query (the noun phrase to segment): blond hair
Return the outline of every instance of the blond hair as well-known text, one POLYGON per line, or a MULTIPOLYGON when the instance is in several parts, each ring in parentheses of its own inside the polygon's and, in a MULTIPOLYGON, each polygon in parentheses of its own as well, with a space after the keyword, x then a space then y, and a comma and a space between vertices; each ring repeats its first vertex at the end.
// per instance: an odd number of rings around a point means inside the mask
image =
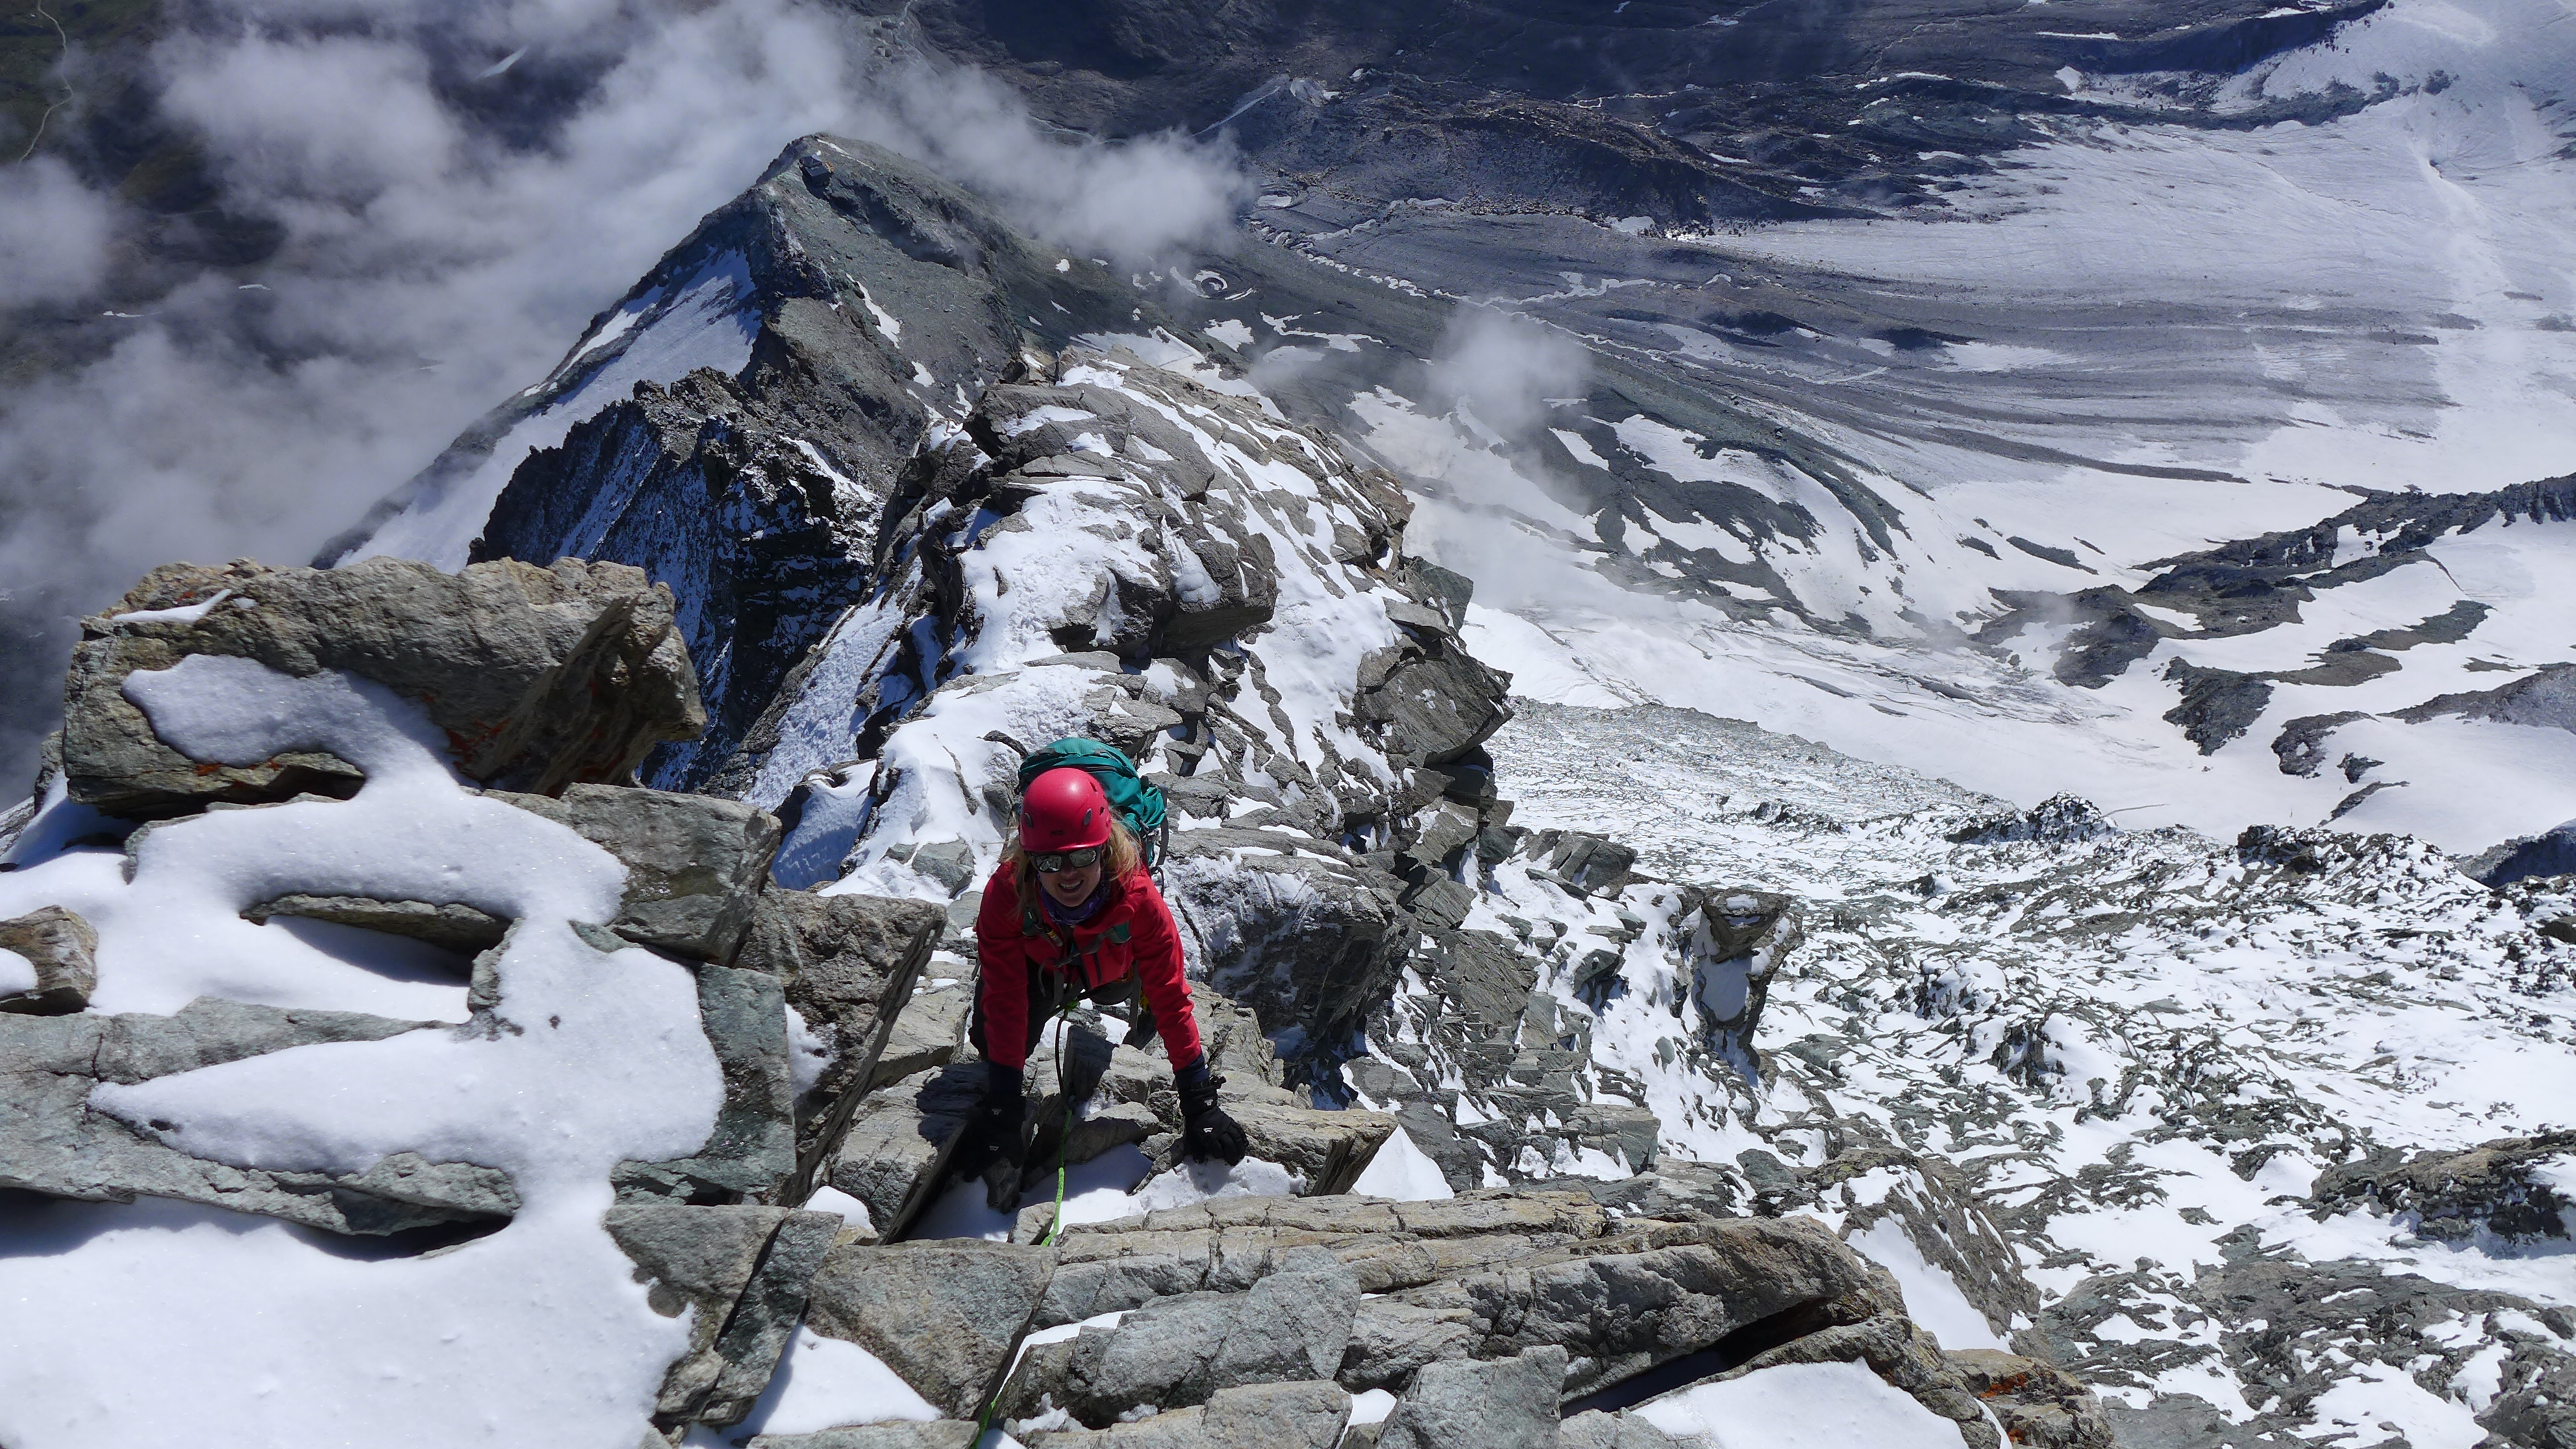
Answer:
MULTIPOLYGON (((1110 836, 1101 862, 1104 882, 1115 888, 1130 874, 1142 867, 1143 851, 1137 838, 1113 812, 1110 823, 1110 836)), ((1017 830, 1013 829, 1006 838, 1002 863, 1009 871, 1019 903, 1026 907, 1041 900, 1035 868, 1017 830)))

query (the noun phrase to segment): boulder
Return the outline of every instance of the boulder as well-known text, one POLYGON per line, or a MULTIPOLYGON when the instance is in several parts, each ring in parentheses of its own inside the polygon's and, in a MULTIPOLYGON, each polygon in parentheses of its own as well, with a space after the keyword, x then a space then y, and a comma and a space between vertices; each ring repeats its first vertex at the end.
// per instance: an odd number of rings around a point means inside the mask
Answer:
POLYGON ((0 976, 0 1012, 42 1015, 62 1015, 84 1011, 96 984, 96 933, 86 920, 70 910, 51 906, 0 923, 0 951, 12 954, 27 963, 27 974, 20 985, 0 976))
POLYGON ((813 1282, 805 1324, 815 1332, 865 1347, 943 1413, 961 1418, 978 1416, 994 1391, 1042 1295, 1055 1256, 1049 1249, 971 1240, 944 1240, 881 1246, 846 1243, 832 1250, 813 1282))
POLYGON ((409 560, 378 556, 340 569, 275 569, 245 561, 219 567, 173 564, 153 570, 109 612, 85 620, 66 686, 62 773, 71 798, 116 816, 154 818, 189 813, 211 803, 283 800, 306 791, 345 796, 359 783, 355 768, 322 752, 286 753, 254 765, 206 767, 166 745, 122 690, 130 673, 168 668, 190 653, 247 657, 293 677, 338 669, 376 682, 421 705, 449 739, 451 759, 468 778, 497 788, 552 794, 577 781, 625 781, 657 742, 693 738, 706 723, 670 592, 631 567, 564 559, 547 569, 515 561, 475 565, 455 575, 409 560))
POLYGON ((1342 1442, 1351 1411, 1351 1396, 1331 1382, 1323 1381, 1248 1385, 1217 1391, 1205 1405, 1182 1408, 1094 1431, 1064 1430, 1029 1433, 1024 1442, 1032 1449, 1333 1449, 1342 1442))
POLYGON ((1413 926, 1397 899, 1398 879, 1352 860, 1333 846, 1272 832, 1208 830, 1175 833, 1165 871, 1164 891, 1209 985, 1253 1010, 1265 1032, 1296 1041, 1338 1045, 1353 1037, 1394 988, 1409 953, 1413 926))
POLYGON ((731 963, 751 923, 755 904, 780 836, 779 822, 765 812, 737 801, 629 787, 574 783, 556 797, 494 791, 492 797, 567 826, 617 857, 629 874, 617 917, 604 924, 624 939, 702 961, 731 963))
POLYGON ((1506 701, 1510 675, 1489 668, 1453 644, 1437 653, 1407 659, 1387 673, 1382 683, 1355 696, 1352 709, 1361 720, 1381 726, 1390 754, 1404 754, 1432 766, 1456 759, 1479 745, 1512 716, 1506 701))
POLYGON ((1378 1449, 1448 1449, 1471 1444, 1484 1449, 1555 1449, 1559 1439, 1558 1393, 1565 1379, 1568 1356, 1565 1348, 1548 1345, 1524 1350, 1515 1357, 1484 1361, 1462 1360, 1428 1364, 1416 1376, 1380 1430, 1378 1449))
POLYGON ((1094 1429, 1113 1424, 1138 1403, 1170 1408, 1204 1403, 1218 1390, 1246 1385, 1332 1378, 1341 1366, 1362 1291, 1356 1278, 1334 1255, 1317 1247, 1291 1251, 1283 1267, 1240 1293, 1195 1293, 1159 1299, 1128 1313, 1113 1327, 1086 1327, 1070 1338, 1029 1346, 999 1399, 1005 1416, 1022 1420, 1059 1409, 1094 1429))
POLYGON ((765 1387, 790 1336, 804 1312, 808 1285, 841 1223, 835 1215, 764 1207, 655 1205, 612 1207, 604 1222, 608 1233, 637 1265, 636 1280, 650 1284, 648 1300, 655 1311, 672 1318, 694 1308, 689 1350, 669 1368, 656 1400, 655 1421, 667 1430, 692 1421, 720 1425, 738 1422, 765 1387))

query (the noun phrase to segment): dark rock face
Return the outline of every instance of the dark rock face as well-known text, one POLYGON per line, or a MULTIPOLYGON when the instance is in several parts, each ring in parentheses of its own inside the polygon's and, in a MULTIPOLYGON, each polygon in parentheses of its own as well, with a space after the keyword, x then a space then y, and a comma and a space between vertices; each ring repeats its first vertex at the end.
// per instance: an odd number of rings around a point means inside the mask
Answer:
POLYGON ((169 668, 187 655, 242 656, 294 677, 335 669, 377 682, 422 705, 446 734, 457 768, 477 782, 541 795, 578 782, 626 780, 654 744, 693 737, 705 724, 687 649, 674 625, 672 596, 634 569, 565 558, 548 568, 502 562, 450 575, 421 564, 380 557, 343 569, 273 569, 245 562, 217 568, 170 564, 152 572, 109 613, 86 620, 67 686, 61 769, 72 798, 111 814, 144 819, 188 813, 210 803, 280 800, 306 790, 345 796, 359 783, 356 769, 323 753, 287 753, 266 761, 207 769, 164 743, 121 689, 131 673, 169 668))
POLYGON ((2464 1153, 2410 1155, 2383 1148, 2355 1162, 2328 1167, 2312 1186, 2311 1200, 2320 1216, 2359 1207, 2403 1220, 2419 1238, 2465 1245, 2490 1237, 2521 1245, 2563 1242, 2576 1236, 2576 1204, 2539 1171, 2576 1152, 2576 1132, 2561 1132, 2534 1138, 2501 1139, 2464 1153))
POLYGON ((904 159, 864 143, 816 138, 789 148, 743 198, 711 215, 629 297, 676 289, 710 264, 740 265, 759 313, 750 363, 738 378, 703 370, 668 387, 641 386, 518 467, 474 547, 474 559, 549 559, 566 553, 635 565, 674 591, 677 627, 702 671, 710 725, 704 738, 667 747, 646 768, 652 784, 691 789, 719 778, 799 662, 848 607, 874 587, 882 515, 908 459, 936 419, 1020 366, 1023 344, 1052 349, 1082 331, 1133 328, 1139 298, 1101 265, 1037 245, 999 221, 988 206, 904 159))
POLYGON ((2464 873, 2486 885, 2499 888, 2527 879, 2576 874, 2576 822, 2568 822, 2541 834, 2504 842, 2460 863, 2464 873))
POLYGON ((637 1279, 649 1282, 652 1308, 668 1317, 694 1308, 690 1349, 668 1371, 655 1405, 656 1425, 668 1429, 694 1422, 722 1425, 739 1421, 767 1384, 783 1348, 805 1309, 807 1285, 823 1261, 841 1221, 834 1215, 763 1207, 656 1206, 614 1207, 606 1218, 607 1231, 637 1265, 637 1279))

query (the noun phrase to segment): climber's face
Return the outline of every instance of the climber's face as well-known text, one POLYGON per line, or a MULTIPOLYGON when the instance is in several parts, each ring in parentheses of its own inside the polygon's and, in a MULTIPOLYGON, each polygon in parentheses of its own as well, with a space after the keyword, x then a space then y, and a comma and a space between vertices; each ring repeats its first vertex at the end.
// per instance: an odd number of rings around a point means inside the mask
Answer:
POLYGON ((1089 864, 1078 869, 1070 868, 1040 873, 1039 878, 1050 895, 1059 905, 1070 907, 1079 905, 1091 895, 1100 882, 1103 869, 1096 858, 1089 864))

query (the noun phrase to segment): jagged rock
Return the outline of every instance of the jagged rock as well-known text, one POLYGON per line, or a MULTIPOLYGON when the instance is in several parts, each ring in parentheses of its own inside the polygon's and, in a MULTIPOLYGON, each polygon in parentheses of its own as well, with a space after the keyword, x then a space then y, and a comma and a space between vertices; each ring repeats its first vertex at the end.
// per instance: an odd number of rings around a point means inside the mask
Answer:
POLYGON ((376 1235, 442 1225, 496 1226, 518 1212, 521 1204, 506 1172, 467 1164, 431 1163, 409 1153, 388 1157, 364 1174, 337 1175, 239 1168, 190 1156, 160 1140, 161 1127, 111 1116, 113 1089, 92 1098, 102 1084, 132 1083, 312 1043, 375 1041, 433 1025, 348 1013, 290 1010, 201 998, 172 1016, 0 1016, 0 1187, 92 1202, 129 1202, 140 1196, 164 1197, 270 1216, 340 1233, 376 1235))
POLYGON ((1175 834, 1164 889, 1211 986, 1254 1010, 1266 1032, 1289 1036, 1292 1063, 1300 1056, 1295 1045, 1309 1042, 1328 1049, 1352 1036, 1392 988, 1406 959, 1411 933, 1392 877, 1349 861, 1337 851, 1278 853, 1289 837, 1244 831, 1189 831, 1175 834))
POLYGON ((953 1062, 964 1048, 971 1010, 974 982, 971 977, 935 977, 918 982, 912 997, 897 1016, 868 1081, 868 1090, 953 1062))
POLYGON ((2088 799, 2061 793, 2024 812, 1989 817, 1955 829, 1946 837, 1955 844, 1978 845, 2036 842, 2078 842, 2117 834, 2117 830, 2088 799))
POLYGON ((867 1095, 855 1108, 837 1145, 831 1147, 823 1177, 828 1184, 866 1204, 879 1237, 896 1239, 929 1203, 957 1143, 958 1133, 984 1094, 986 1068, 978 1061, 927 1069, 867 1095))
POLYGON ((1968 1449, 2006 1449, 2006 1443, 1983 1413, 1981 1402, 1958 1367, 1942 1354, 1936 1342, 1899 1312, 1884 1308, 1864 1320, 1823 1326, 1753 1356, 1738 1367, 1715 1376, 1713 1381, 1734 1379, 1784 1363, 1860 1362, 1934 1413, 1957 1424, 1968 1449))
POLYGON ((939 1420, 927 1422, 897 1422, 829 1429, 810 1434, 756 1436, 749 1441, 750 1449, 973 1449, 979 1438, 979 1426, 972 1420, 939 1420))
POLYGON ((1094 1431, 1064 1430, 1032 1433, 1026 1440, 1031 1449, 1335 1449, 1341 1442, 1351 1409, 1350 1395, 1329 1381, 1246 1385, 1215 1392, 1205 1405, 1182 1408, 1094 1431))
POLYGON ((325 754, 292 752, 255 764, 207 768, 165 744, 121 688, 133 672, 167 669, 189 654, 241 656, 293 676, 343 669, 420 703, 448 735, 452 758, 467 777, 494 787, 551 794, 574 782, 626 780, 654 743, 694 737, 705 725, 686 649, 674 627, 672 594, 633 568, 564 558, 549 568, 507 561, 449 574, 420 563, 380 556, 340 569, 274 569, 244 561, 217 568, 174 563, 152 571, 108 613, 86 619, 67 684, 61 763, 71 798, 116 816, 151 818, 187 813, 216 801, 278 801, 308 790, 345 797, 357 785, 356 769, 325 754))
POLYGON ((413 901, 387 901, 364 897, 288 894, 255 904, 241 912, 244 918, 261 924, 280 916, 314 920, 412 938, 469 957, 501 944, 510 923, 467 905, 413 901))
POLYGON ((1894 1147, 1853 1149, 1799 1175, 1799 1192, 1774 1192, 1765 1210, 1778 1211, 1793 1205, 1816 1208, 1838 1216, 1845 1241, 1889 1227, 1900 1232, 1925 1261, 1947 1276, 1998 1335, 2039 1310, 2040 1293, 2024 1272, 2018 1252, 1980 1206, 1957 1169, 1939 1157, 1917 1155, 1894 1147))
POLYGON ((1318 1195, 1346 1193, 1398 1125, 1391 1115, 1360 1110, 1322 1111, 1304 1106, 1293 1094, 1273 1087, 1238 1090, 1230 1084, 1220 1099, 1246 1133, 1252 1157, 1286 1166, 1308 1193, 1318 1195))
POLYGON ((809 1030, 825 1037, 828 1055, 810 1089, 796 1102, 796 1159, 800 1180, 809 1188, 830 1145, 846 1126, 856 1098, 875 1086, 881 1064, 901 1076, 938 1063, 910 1058, 927 1055, 927 1043, 887 1056, 943 924, 941 911, 924 902, 851 894, 826 895, 771 889, 757 897, 750 929, 735 965, 774 977, 784 985, 785 999, 809 1030))
POLYGON ((1676 1442, 1648 1421, 1632 1416, 1592 1410, 1564 1419, 1557 1430, 1556 1449, 1681 1449, 1676 1442))
POLYGON ((623 938, 704 961, 731 963, 751 922, 755 902, 781 834, 776 818, 741 802, 630 787, 574 784, 558 798, 495 791, 491 796, 566 826, 609 851, 627 867, 628 877, 618 917, 604 924, 623 938))
POLYGON ((2499 1139, 2462 1153, 2406 1153, 2389 1149, 2375 1150, 2359 1161, 2331 1166, 2317 1176, 2310 1193, 2311 1210, 2320 1217, 2359 1208, 2400 1219, 2417 1237, 2466 1246, 2488 1236, 2524 1245, 2576 1238, 2576 1205, 2545 1170, 2576 1151, 2576 1130, 2525 1138, 2499 1139))
POLYGON ((1545 1345, 1522 1350, 1516 1357, 1482 1361, 1451 1361, 1428 1364, 1418 1373, 1386 1421, 1376 1441, 1380 1449, 1442 1449, 1469 1444, 1496 1449, 1555 1449, 1559 1438, 1558 1399, 1566 1374, 1568 1355, 1564 1347, 1545 1345))
POLYGON ((1533 1251, 1508 1269, 1473 1271, 1365 1301, 1340 1378, 1347 1388, 1400 1387, 1423 1365, 1468 1352, 1491 1358, 1553 1343, 1576 1355, 1562 1396, 1580 1397, 1697 1350, 1753 1323, 1777 1320, 1809 1332, 1898 1313, 1890 1282, 1811 1219, 1757 1219, 1703 1224, 1631 1226, 1589 1241, 1533 1251), (1658 1311, 1639 1314, 1640 1302, 1652 1302, 1658 1311))
POLYGON ((1631 847, 1580 831, 1543 831, 1528 843, 1530 855, 1569 887, 1584 895, 1613 896, 1636 878, 1633 872, 1637 852, 1631 847))
POLYGON ((1357 694, 1352 708, 1361 720, 1382 726, 1391 750, 1435 766, 1460 757, 1481 743, 1512 716, 1506 700, 1510 676, 1490 668, 1455 646, 1399 664, 1375 687, 1357 694))
POLYGON ((1044 1290, 1055 1257, 1051 1249, 965 1240, 874 1246, 851 1243, 834 1248, 813 1281, 806 1324, 817 1333, 855 1343, 874 1354, 932 1404, 958 1418, 978 1415, 996 1388, 1044 1290))
POLYGON ((1721 889, 1709 891, 1691 918, 1682 957, 1691 972, 1690 998, 1699 1018, 1701 1039, 1710 1051, 1750 1080, 1759 1078, 1754 1040, 1772 980, 1805 939, 1802 911, 1795 898, 1773 892, 1721 889))
POLYGON ((1430 866, 1443 867, 1457 853, 1475 841, 1482 827, 1477 812, 1444 801, 1417 815, 1406 834, 1409 838, 1398 853, 1430 866))
POLYGON ((661 1198, 703 1202, 773 1197, 797 1168, 793 1087, 782 981, 766 972, 701 963, 694 965, 702 1027, 722 1072, 725 1093, 708 1142, 689 1157, 666 1162, 621 1164, 611 1175, 622 1200, 661 1198))
POLYGON ((2462 873, 2495 889, 2536 877, 2576 875, 2576 821, 2566 822, 2536 835, 2516 837, 2458 862, 2462 873))
POLYGON ((1087 1327, 1069 1339, 1030 1346, 1002 1391, 1002 1413, 1021 1419, 1059 1408, 1093 1429, 1112 1424, 1137 1403, 1173 1407, 1204 1403, 1216 1391, 1251 1384, 1329 1379, 1340 1369, 1362 1292, 1357 1278, 1330 1252, 1308 1248, 1291 1250, 1281 1268, 1240 1293, 1197 1293, 1161 1298, 1128 1313, 1114 1328, 1087 1327))
POLYGON ((33 981, 23 989, 0 991, 0 1012, 58 1016, 84 1011, 96 984, 96 932, 80 915, 59 907, 49 907, 0 923, 0 952, 12 953, 32 967, 33 981))
POLYGON ((2043 1361, 1992 1350, 1964 1350, 1947 1354, 1968 1388, 1997 1417, 2010 1444, 2035 1449, 2114 1449, 2114 1433, 2100 1401, 2083 1384, 2043 1361))
POLYGON ((777 1360, 804 1311, 808 1284, 823 1260, 841 1223, 835 1215, 765 1207, 652 1205, 612 1207, 604 1221, 609 1234, 637 1265, 636 1280, 651 1284, 648 1300, 655 1311, 673 1318, 693 1308, 690 1348, 669 1368, 655 1402, 656 1421, 667 1428, 690 1422, 724 1425, 738 1421, 770 1380, 777 1360))

